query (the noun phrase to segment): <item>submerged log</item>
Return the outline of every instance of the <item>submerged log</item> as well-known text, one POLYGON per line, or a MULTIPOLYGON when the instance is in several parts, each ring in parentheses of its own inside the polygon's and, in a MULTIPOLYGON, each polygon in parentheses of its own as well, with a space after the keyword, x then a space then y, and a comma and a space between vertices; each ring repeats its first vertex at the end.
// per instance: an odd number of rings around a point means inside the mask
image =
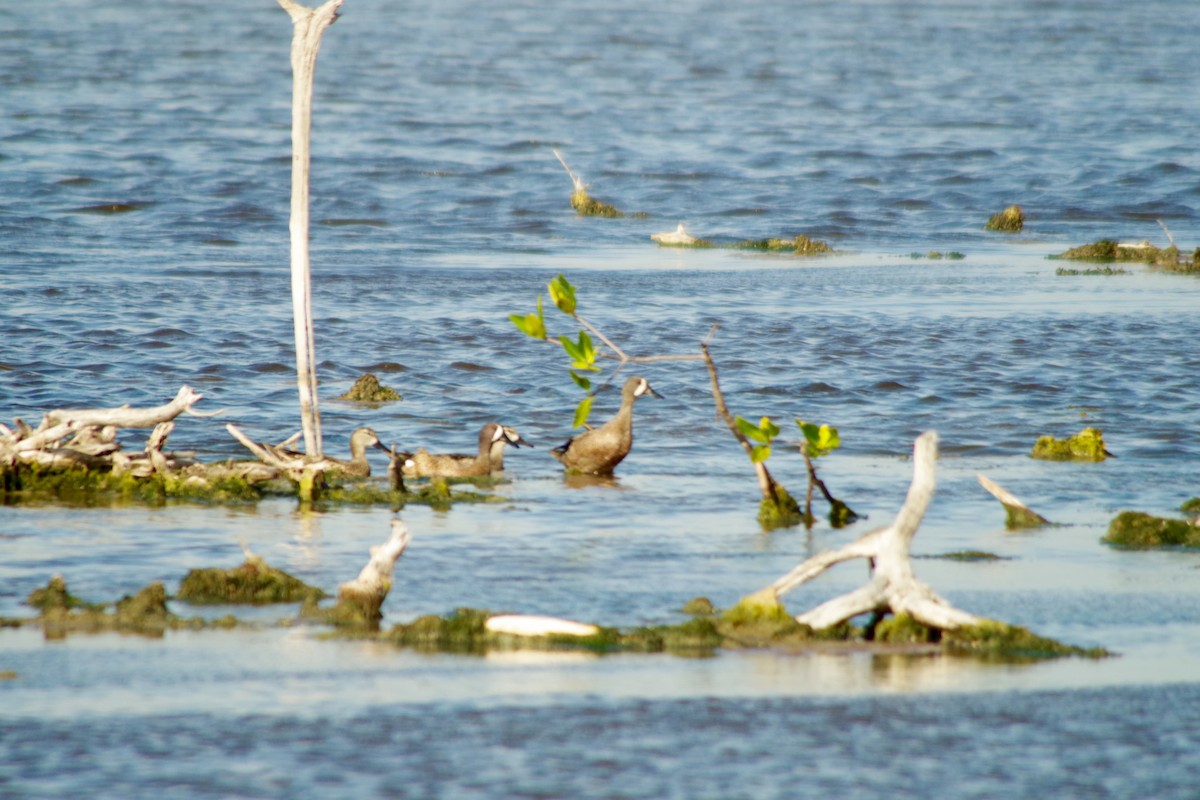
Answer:
POLYGON ((1020 500, 1002 487, 982 474, 978 474, 977 478, 982 487, 1001 502, 1006 511, 1006 527, 1011 530, 1016 529, 1038 527, 1051 524, 1047 519, 1031 509, 1020 500))

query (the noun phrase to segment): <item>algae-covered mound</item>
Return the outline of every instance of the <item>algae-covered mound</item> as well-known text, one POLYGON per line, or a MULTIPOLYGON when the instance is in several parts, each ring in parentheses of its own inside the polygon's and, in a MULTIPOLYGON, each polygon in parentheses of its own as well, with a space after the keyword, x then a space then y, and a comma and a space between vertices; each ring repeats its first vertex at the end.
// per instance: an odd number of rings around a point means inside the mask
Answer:
POLYGON ((950 631, 943 632, 942 643, 948 653, 966 655, 984 659, 1010 662, 1030 661, 1066 657, 1081 657, 1095 659, 1108 657, 1113 654, 1103 648, 1082 648, 1037 635, 1022 627, 988 619, 978 625, 961 627, 950 631))
POLYGON ((257 503, 264 495, 261 479, 251 469, 218 462, 206 470, 204 465, 194 464, 175 474, 153 474, 141 476, 128 472, 117 472, 78 465, 61 468, 45 468, 35 465, 14 467, 4 471, 4 480, 0 486, 0 499, 7 503, 58 502, 76 506, 89 507, 131 504, 163 505, 171 501, 231 504, 257 503))
POLYGON ((1106 450, 1101 429, 1088 427, 1082 430, 1074 436, 1060 440, 1050 436, 1042 436, 1037 439, 1031 453, 1032 458, 1048 460, 1066 461, 1070 460, 1099 462, 1112 455, 1106 450))
POLYGON ((48 638, 61 638, 70 633, 91 633, 111 631, 159 637, 168 629, 197 628, 208 625, 226 627, 237 623, 228 618, 209 623, 196 619, 185 619, 171 613, 167 607, 167 595, 162 583, 152 583, 133 595, 126 596, 112 604, 87 603, 71 595, 62 576, 54 576, 44 588, 34 590, 27 599, 27 604, 39 610, 39 616, 32 620, 5 620, 12 623, 39 625, 48 638))
POLYGON ((579 216, 596 216, 612 218, 621 218, 625 216, 624 212, 611 205, 597 200, 591 197, 584 188, 577 188, 571 193, 570 204, 579 216))
POLYGON ((370 403, 378 403, 403 400, 401 395, 391 388, 382 385, 377 376, 371 373, 365 373, 357 379, 353 386, 337 399, 370 403))
POLYGON ((1186 270, 1193 268, 1195 259, 1191 262, 1181 262, 1179 250, 1174 245, 1164 248, 1159 248, 1144 240, 1140 242, 1120 242, 1113 240, 1099 240, 1090 244, 1079 246, 1049 257, 1055 259, 1140 263, 1186 270))
POLYGON ((249 556, 243 564, 233 569, 207 568, 190 570, 182 581, 176 598, 193 604, 262 604, 303 602, 318 599, 326 595, 323 591, 265 563, 260 557, 249 556))
POLYGON ((770 496, 765 496, 761 499, 758 517, 758 521, 763 530, 768 531, 783 527, 789 527, 805 522, 810 523, 798 503, 782 485, 776 483, 770 496))
POLYGON ((1108 530, 1102 541, 1108 544, 1133 549, 1149 549, 1163 547, 1200 547, 1200 527, 1187 520, 1163 518, 1136 511, 1123 511, 1112 520, 1108 530))
POLYGON ((826 242, 812 239, 806 235, 800 234, 791 239, 784 239, 772 238, 756 240, 745 240, 732 245, 738 249, 749 249, 771 251, 789 251, 799 255, 808 256, 825 254, 833 252, 833 248, 826 242))
POLYGON ((1025 217, 1024 213, 1019 205, 1012 205, 989 218, 984 227, 987 231, 1010 232, 1020 232, 1023 228, 1025 217))

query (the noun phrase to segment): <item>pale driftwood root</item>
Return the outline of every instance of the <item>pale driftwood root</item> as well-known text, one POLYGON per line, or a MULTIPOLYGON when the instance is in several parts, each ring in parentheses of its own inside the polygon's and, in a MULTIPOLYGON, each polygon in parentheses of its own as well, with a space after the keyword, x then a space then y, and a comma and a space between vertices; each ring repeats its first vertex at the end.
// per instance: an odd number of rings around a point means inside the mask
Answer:
POLYGON ((864 613, 889 611, 898 615, 905 614, 928 626, 944 630, 979 624, 984 619, 954 607, 913 574, 909 549, 934 492, 936 481, 937 435, 931 430, 918 437, 914 445, 914 476, 904 504, 890 526, 869 532, 843 548, 818 554, 804 562, 753 597, 774 596, 776 600, 784 594, 820 574, 833 565, 856 558, 868 558, 872 566, 870 579, 864 586, 828 601, 796 616, 797 621, 817 629, 829 628, 864 613))

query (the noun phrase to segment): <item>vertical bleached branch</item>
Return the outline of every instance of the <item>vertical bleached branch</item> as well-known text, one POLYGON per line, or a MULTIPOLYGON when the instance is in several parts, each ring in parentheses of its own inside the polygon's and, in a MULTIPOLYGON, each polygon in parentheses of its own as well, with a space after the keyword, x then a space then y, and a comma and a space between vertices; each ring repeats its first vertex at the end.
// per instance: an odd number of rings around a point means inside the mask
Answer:
POLYGON ((316 457, 323 455, 315 368, 316 364, 311 297, 311 275, 309 251, 309 202, 312 108, 315 66, 323 32, 336 18, 343 0, 329 0, 316 9, 304 7, 291 0, 277 0, 291 18, 294 26, 291 54, 293 75, 292 126, 292 187, 290 221, 292 293, 299 396, 306 454, 316 457))

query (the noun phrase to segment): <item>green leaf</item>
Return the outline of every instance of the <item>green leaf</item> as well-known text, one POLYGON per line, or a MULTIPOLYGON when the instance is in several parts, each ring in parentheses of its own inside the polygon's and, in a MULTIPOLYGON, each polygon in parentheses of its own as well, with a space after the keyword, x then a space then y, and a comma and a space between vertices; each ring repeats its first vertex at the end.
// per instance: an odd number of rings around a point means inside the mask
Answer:
POLYGON ((796 418, 796 423, 800 428, 806 440, 803 446, 810 457, 817 458, 828 454, 840 447, 840 437, 836 428, 826 425, 817 425, 796 418))
POLYGON ((564 337, 561 340, 563 348, 572 362, 571 366, 576 369, 591 371, 599 371, 595 365, 596 353, 592 340, 585 331, 580 330, 578 343, 564 337))
POLYGON ((537 303, 537 311, 523 316, 518 314, 510 314, 510 321, 521 331, 532 338, 543 339, 547 338, 543 312, 542 294, 538 294, 537 303))
POLYGON ((572 370, 568 370, 571 376, 576 385, 586 392, 591 390, 591 381, 586 377, 578 374, 572 370))
POLYGON ((580 427, 585 424, 590 414, 593 399, 590 395, 581 400, 576 409, 574 419, 574 427, 580 427))
POLYGON ((779 432, 778 427, 773 424, 769 417, 762 417, 758 426, 739 416, 734 419, 737 427, 747 438, 768 446, 779 432))
POLYGON ((574 316, 576 307, 575 287, 569 283, 565 277, 560 273, 557 277, 551 280, 547 286, 551 299, 563 313, 574 316))
POLYGON ((751 459, 752 463, 760 463, 767 460, 771 454, 771 449, 770 445, 760 445, 752 448, 751 459))

